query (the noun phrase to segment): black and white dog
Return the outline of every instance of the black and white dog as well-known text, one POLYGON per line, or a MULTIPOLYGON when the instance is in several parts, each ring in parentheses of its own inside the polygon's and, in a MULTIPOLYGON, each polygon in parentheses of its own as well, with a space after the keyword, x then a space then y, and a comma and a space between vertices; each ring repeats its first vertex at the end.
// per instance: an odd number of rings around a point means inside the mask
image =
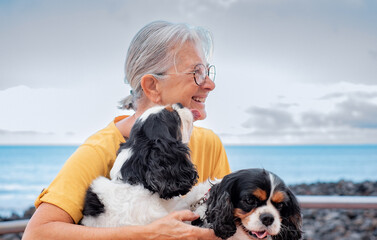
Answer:
POLYGON ((213 229, 216 235, 222 239, 244 240, 251 239, 297 240, 301 239, 301 212, 297 199, 281 178, 274 174, 263 169, 245 169, 227 175, 222 180, 208 181, 195 187, 186 195, 185 199, 187 206, 200 215, 200 219, 192 224, 213 229))
POLYGON ((180 198, 176 196, 185 195, 196 184, 198 176, 195 168, 190 159, 188 144, 193 126, 193 112, 179 104, 166 106, 159 106, 151 108, 142 114, 135 123, 131 131, 130 136, 126 143, 121 146, 116 160, 110 173, 111 180, 104 177, 100 177, 94 180, 87 192, 83 212, 84 217, 80 224, 96 227, 114 227, 128 225, 145 225, 164 216, 174 210, 180 198))

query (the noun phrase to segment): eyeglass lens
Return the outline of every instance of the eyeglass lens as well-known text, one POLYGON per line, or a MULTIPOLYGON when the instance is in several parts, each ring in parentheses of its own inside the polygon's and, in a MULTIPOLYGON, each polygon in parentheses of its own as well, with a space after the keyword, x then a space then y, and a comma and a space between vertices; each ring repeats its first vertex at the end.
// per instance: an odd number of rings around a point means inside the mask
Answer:
POLYGON ((200 64, 201 65, 197 65, 195 71, 195 80, 198 85, 201 85, 205 83, 205 79, 207 75, 212 81, 214 81, 215 75, 215 68, 212 64, 207 70, 206 67, 204 65, 200 64))

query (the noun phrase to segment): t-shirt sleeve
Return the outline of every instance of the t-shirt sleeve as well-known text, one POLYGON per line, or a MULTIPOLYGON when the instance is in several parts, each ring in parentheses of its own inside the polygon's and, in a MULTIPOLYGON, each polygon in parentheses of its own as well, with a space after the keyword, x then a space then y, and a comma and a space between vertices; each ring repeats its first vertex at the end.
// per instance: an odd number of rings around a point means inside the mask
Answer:
POLYGON ((80 146, 66 162, 63 167, 48 188, 44 189, 35 202, 35 206, 37 207, 43 202, 52 204, 64 210, 71 216, 75 223, 78 223, 82 217, 82 211, 87 188, 88 188, 92 181, 99 176, 109 176, 109 172, 115 160, 118 149, 121 142, 125 140, 115 128, 115 124, 111 129, 105 129, 95 134, 87 140, 84 144, 80 146))
POLYGON ((211 130, 199 127, 195 127, 191 137, 189 146, 191 150, 191 158, 197 169, 199 174, 199 182, 205 181, 209 178, 214 179, 214 178, 221 179, 226 175, 231 172, 226 153, 223 145, 219 137, 211 130))

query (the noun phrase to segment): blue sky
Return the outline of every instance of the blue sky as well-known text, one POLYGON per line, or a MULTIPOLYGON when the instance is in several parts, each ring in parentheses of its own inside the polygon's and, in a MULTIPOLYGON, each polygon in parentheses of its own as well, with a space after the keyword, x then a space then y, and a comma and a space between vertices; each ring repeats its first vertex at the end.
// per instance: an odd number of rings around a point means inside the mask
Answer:
POLYGON ((127 113, 116 109, 117 101, 129 92, 128 86, 123 83, 123 67, 127 48, 134 34, 143 26, 153 20, 166 20, 204 26, 212 31, 215 41, 215 51, 213 62, 217 66, 216 88, 207 100, 208 118, 196 124, 213 129, 226 144, 350 144, 377 143, 377 1, 350 0, 318 1, 289 0, 285 1, 243 0, 139 1, 57 1, 53 0, 9 1, 1 0, 0 6, 0 107, 2 114, 0 121, 0 144, 80 144, 91 134, 108 124, 114 116, 127 113))

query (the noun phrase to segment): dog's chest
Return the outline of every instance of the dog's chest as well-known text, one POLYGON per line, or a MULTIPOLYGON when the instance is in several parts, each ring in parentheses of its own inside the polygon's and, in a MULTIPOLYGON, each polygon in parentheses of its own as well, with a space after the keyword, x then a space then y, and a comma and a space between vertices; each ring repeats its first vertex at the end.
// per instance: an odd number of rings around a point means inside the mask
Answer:
POLYGON ((153 194, 149 191, 139 185, 133 185, 111 181, 106 178, 98 178, 93 182, 92 187, 93 192, 97 195, 104 207, 104 212, 97 216, 86 216, 83 220, 83 225, 98 227, 114 227, 126 225, 143 225, 148 224, 168 214, 170 206, 168 201, 163 199, 159 198, 157 194, 153 194))

